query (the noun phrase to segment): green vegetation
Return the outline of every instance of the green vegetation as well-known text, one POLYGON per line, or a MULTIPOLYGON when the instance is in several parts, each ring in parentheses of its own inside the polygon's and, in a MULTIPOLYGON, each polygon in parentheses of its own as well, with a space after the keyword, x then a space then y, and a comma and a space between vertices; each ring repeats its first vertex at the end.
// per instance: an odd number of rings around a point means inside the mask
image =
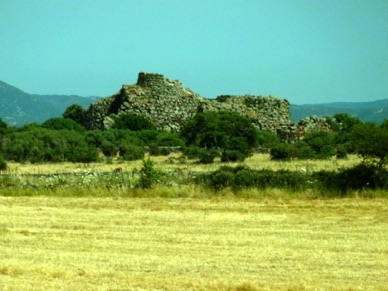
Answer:
POLYGON ((63 118, 70 119, 81 125, 83 125, 85 121, 84 116, 86 110, 80 105, 76 104, 73 104, 68 107, 63 114, 63 118))
POLYGON ((114 119, 114 123, 112 127, 112 128, 117 129, 127 129, 133 131, 138 131, 151 129, 155 129, 155 126, 148 119, 143 116, 137 114, 127 113, 129 114, 124 114, 120 115, 114 119))
POLYGON ((143 189, 149 189, 158 182, 157 181, 157 180, 160 174, 158 172, 154 167, 154 163, 148 158, 147 160, 143 160, 143 166, 140 171, 140 173, 139 186, 143 189))
POLYGON ((193 119, 188 121, 179 134, 158 130, 146 118, 133 114, 121 115, 115 119, 115 126, 109 130, 86 130, 81 124, 82 107, 70 106, 66 111, 63 118, 50 118, 42 124, 29 124, 20 128, 10 127, 0 119, 0 170, 4 172, 1 177, 0 188, 25 189, 29 188, 58 190, 64 188, 89 188, 146 189, 176 185, 184 187, 202 187, 217 192, 228 189, 237 194, 248 189, 284 189, 292 192, 313 190, 317 193, 325 191, 335 196, 346 196, 348 191, 383 190, 388 189, 388 120, 379 125, 363 122, 346 114, 338 114, 330 120, 333 132, 320 131, 307 134, 303 139, 290 144, 281 142, 275 134, 267 131, 258 131, 247 118, 231 112, 216 112, 198 113, 193 119), (87 164, 96 162, 135 161, 143 160, 142 170, 123 173, 89 173, 51 177, 41 176, 27 179, 6 174, 7 162, 30 163, 34 164, 67 162, 87 164), (257 150, 270 152, 272 161, 313 160, 323 160, 335 157, 345 159, 348 154, 359 154, 362 158, 362 162, 350 168, 340 168, 335 171, 326 169, 317 171, 256 169, 248 167, 242 163, 257 150), (220 163, 219 169, 202 172, 190 171, 190 165, 185 166, 186 171, 157 171, 150 156, 170 155, 173 151, 179 151, 182 155, 176 160, 183 161, 190 159, 202 164, 220 163), (241 163, 232 167, 229 163, 241 163))
POLYGON ((237 113, 231 112, 209 112, 196 114, 194 118, 186 123, 181 132, 181 136, 185 141, 187 146, 203 149, 190 153, 200 158, 203 163, 211 163, 217 155, 221 155, 221 162, 238 161, 244 161, 244 159, 252 154, 252 150, 258 145, 258 130, 252 124, 249 119, 242 116, 237 113))

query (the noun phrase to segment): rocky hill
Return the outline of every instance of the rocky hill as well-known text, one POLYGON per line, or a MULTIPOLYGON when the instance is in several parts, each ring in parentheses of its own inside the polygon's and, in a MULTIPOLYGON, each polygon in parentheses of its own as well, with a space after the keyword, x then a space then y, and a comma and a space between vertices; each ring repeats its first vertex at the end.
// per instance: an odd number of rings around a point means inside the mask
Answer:
POLYGON ((82 97, 74 95, 69 96, 63 95, 43 95, 29 94, 0 80, 0 118, 11 126, 21 126, 27 123, 33 123, 31 122, 41 123, 50 118, 61 116, 68 106, 72 104, 78 104, 86 108, 93 102, 97 100, 97 97, 82 97))

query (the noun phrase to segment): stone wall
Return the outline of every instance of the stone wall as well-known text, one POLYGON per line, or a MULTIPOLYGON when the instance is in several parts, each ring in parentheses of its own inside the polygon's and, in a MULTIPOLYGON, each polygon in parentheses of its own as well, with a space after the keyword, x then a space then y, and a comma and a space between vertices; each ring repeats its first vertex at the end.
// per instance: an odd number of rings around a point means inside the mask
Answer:
POLYGON ((123 85, 118 93, 110 97, 102 99, 92 104, 86 112, 86 125, 88 129, 107 129, 111 127, 116 116, 127 113, 133 113, 143 115, 155 124, 157 128, 169 131, 179 131, 184 122, 194 116, 197 112, 218 111, 224 110, 237 112, 249 118, 256 127, 261 130, 269 130, 276 133, 285 138, 296 136, 292 132, 303 132, 302 125, 290 123, 290 103, 286 100, 273 97, 266 97, 249 95, 239 96, 223 95, 213 99, 206 99, 187 88, 184 88, 178 80, 170 80, 161 75, 141 72, 138 76, 137 84, 131 85, 123 85))

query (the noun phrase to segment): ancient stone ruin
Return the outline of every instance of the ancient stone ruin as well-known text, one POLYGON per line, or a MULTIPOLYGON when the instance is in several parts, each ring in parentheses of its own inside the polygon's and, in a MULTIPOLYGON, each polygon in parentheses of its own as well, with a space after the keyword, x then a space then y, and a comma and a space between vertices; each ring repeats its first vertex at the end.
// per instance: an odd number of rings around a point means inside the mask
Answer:
POLYGON ((325 121, 319 118, 310 118, 295 124, 290 122, 290 103, 284 99, 279 99, 271 96, 267 97, 249 95, 239 96, 225 95, 219 96, 215 99, 207 99, 202 97, 188 88, 184 88, 178 80, 170 80, 159 74, 141 72, 138 76, 137 84, 131 85, 123 85, 118 93, 110 97, 102 99, 92 104, 86 112, 86 125, 88 129, 109 129, 114 122, 114 118, 120 114, 133 113, 143 115, 155 124, 157 128, 169 131, 179 131, 184 122, 193 117, 197 112, 218 111, 232 111, 237 112, 249 118, 256 127, 261 130, 269 130, 278 134, 284 141, 291 141, 302 138, 304 134, 316 130, 328 130, 329 126, 325 121))

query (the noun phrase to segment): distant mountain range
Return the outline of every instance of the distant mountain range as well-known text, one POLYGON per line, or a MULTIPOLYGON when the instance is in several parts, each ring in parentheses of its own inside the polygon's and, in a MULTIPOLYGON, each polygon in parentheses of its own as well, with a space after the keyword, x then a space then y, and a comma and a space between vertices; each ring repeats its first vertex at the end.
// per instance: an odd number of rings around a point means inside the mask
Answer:
POLYGON ((60 117, 69 105, 78 104, 86 108, 88 108, 90 104, 98 99, 100 97, 84 97, 73 95, 45 95, 29 94, 0 80, 0 118, 10 126, 21 126, 28 123, 41 123, 52 117, 60 117))
POLYGON ((359 118, 362 122, 370 121, 379 124, 385 119, 388 119, 388 99, 383 99, 381 100, 372 101, 368 102, 340 102, 317 104, 291 105, 291 120, 296 122, 308 116, 314 115, 323 117, 326 116, 332 116, 338 113, 347 113, 351 115, 359 118))
MULTIPOLYGON (((50 118, 62 116, 67 107, 73 104, 78 104, 86 108, 92 103, 102 97, 83 97, 75 95, 43 95, 29 94, 0 80, 0 118, 10 126, 21 126, 25 124, 34 122, 39 124, 50 118)), ((296 122, 306 117, 314 115, 319 116, 332 116, 337 113, 347 113, 357 117, 364 121, 370 121, 378 123, 388 118, 388 99, 384 99, 368 102, 343 102, 297 105, 291 104, 290 112, 292 121, 296 122)))

